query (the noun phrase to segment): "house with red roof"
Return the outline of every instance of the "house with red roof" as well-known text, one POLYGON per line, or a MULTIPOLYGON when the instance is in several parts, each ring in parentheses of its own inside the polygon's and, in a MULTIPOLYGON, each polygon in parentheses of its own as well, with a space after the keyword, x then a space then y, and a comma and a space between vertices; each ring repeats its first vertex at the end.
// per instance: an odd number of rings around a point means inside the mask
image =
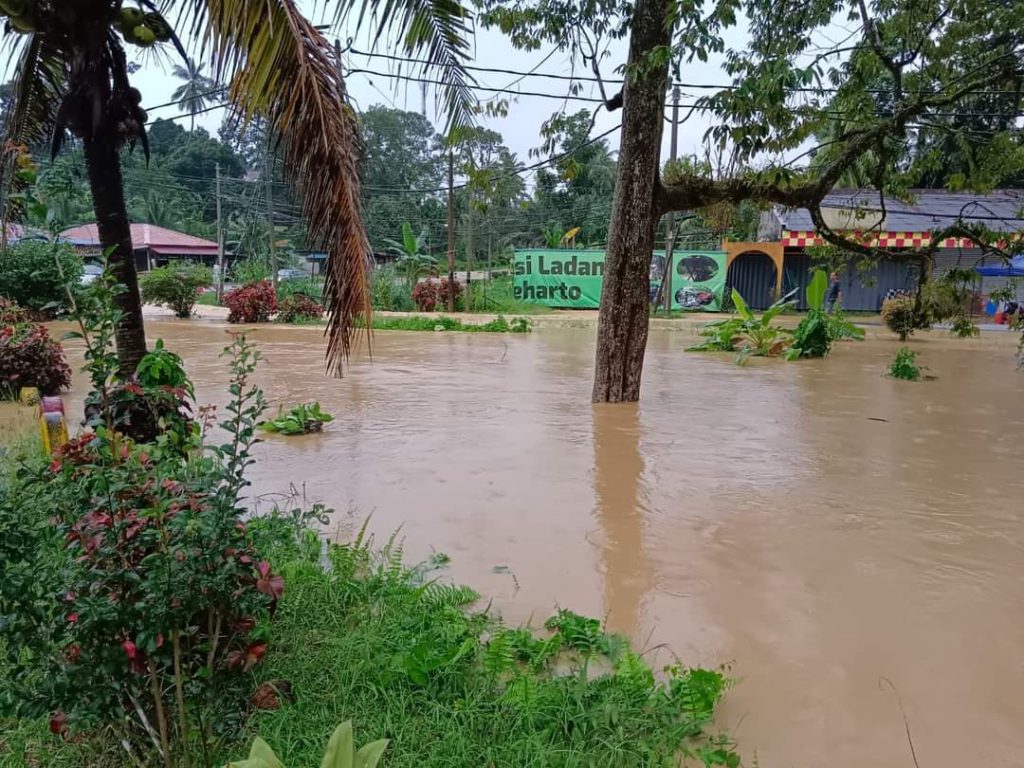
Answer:
MULTIPOLYGON (((130 227, 137 270, 143 271, 165 265, 174 260, 186 260, 213 266, 217 263, 218 248, 215 242, 150 224, 132 223, 130 227)), ((59 239, 70 244, 85 257, 93 256, 97 258, 102 254, 96 224, 87 224, 65 230, 60 234, 59 239)))

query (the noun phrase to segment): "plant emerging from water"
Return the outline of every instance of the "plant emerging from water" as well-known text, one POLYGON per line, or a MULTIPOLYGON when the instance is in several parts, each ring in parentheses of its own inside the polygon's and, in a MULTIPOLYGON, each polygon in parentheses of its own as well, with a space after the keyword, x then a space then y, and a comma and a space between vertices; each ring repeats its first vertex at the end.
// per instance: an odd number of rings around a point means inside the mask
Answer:
POLYGON ((841 339, 851 339, 864 340, 864 330, 847 321, 838 307, 827 313, 823 310, 828 283, 825 271, 815 270, 806 292, 808 311, 794 332, 792 346, 787 350, 785 355, 788 360, 803 358, 823 357, 829 353, 834 342, 841 339))
POLYGON ((905 341, 914 331, 920 325, 919 320, 915 307, 915 301, 913 297, 905 295, 899 295, 884 301, 881 310, 881 317, 886 326, 894 333, 898 335, 901 341, 905 341))
POLYGON ((278 433, 286 435, 298 435, 322 431, 323 425, 332 421, 334 417, 326 412, 322 411, 318 402, 312 402, 298 405, 285 412, 281 408, 276 418, 258 423, 259 429, 271 433, 278 433))
POLYGON ((907 347, 901 347, 897 352, 889 367, 889 375, 894 378, 909 381, 919 381, 922 377, 922 370, 916 363, 916 353, 907 347))
POLYGON ((791 341, 793 331, 774 324, 775 318, 793 305, 792 300, 780 299, 757 317, 737 290, 733 289, 730 294, 737 314, 727 319, 707 324, 700 332, 707 340, 692 347, 687 351, 738 351, 737 363, 743 363, 749 356, 780 356, 791 341))

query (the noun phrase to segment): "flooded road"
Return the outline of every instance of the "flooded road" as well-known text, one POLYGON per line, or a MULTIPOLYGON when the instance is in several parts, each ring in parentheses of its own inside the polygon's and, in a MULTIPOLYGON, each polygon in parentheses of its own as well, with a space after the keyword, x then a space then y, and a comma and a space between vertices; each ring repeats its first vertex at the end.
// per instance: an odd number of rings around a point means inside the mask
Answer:
MULTIPOLYGON (((1021 765, 1024 744, 1024 374, 1015 374, 1011 342, 947 342, 938 331, 912 343, 938 380, 911 385, 881 376, 898 343, 890 340, 843 345, 825 362, 756 361, 741 369, 727 356, 684 355, 685 334, 652 333, 640 406, 592 406, 590 402, 593 332, 548 330, 524 336, 377 333, 373 361, 357 360, 343 381, 324 377, 321 339, 317 330, 265 327, 250 335, 266 357, 255 378, 275 405, 316 399, 338 419, 322 434, 297 439, 271 438, 257 448, 253 493, 285 492, 293 484, 337 510, 332 522, 344 535, 372 513, 371 528, 381 540, 400 526, 409 560, 443 552, 452 557, 451 576, 482 591, 510 621, 542 620, 559 606, 606 618, 611 628, 631 635, 657 667, 674 662, 714 665, 730 662, 735 680, 717 724, 737 736, 744 756, 767 767, 906 768, 914 765, 894 686, 903 702, 919 764, 929 768, 1021 765)), ((201 402, 223 403, 227 369, 215 355, 229 340, 222 325, 150 322, 146 330, 186 357, 201 402)))

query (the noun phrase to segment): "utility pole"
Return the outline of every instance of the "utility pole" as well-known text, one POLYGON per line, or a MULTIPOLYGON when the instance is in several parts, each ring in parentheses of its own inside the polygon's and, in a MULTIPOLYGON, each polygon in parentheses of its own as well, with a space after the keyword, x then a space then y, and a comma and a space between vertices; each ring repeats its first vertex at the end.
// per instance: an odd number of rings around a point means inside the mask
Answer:
POLYGON ((221 185, 220 166, 218 162, 215 167, 216 175, 216 207, 217 229, 217 252, 218 276, 216 288, 216 292, 218 303, 223 300, 225 271, 224 238, 221 205, 221 185))
POLYGON ((267 211, 270 234, 269 249, 272 284, 275 290, 275 296, 278 286, 278 267, 276 249, 276 231, 274 226, 272 182, 272 168, 270 144, 268 139, 267 151, 265 157, 267 211))
POLYGON ((468 204, 466 226, 466 278, 464 306, 465 311, 470 311, 471 307, 471 275, 473 252, 473 209, 474 191, 472 185, 467 188, 468 196, 468 204))
POLYGON ((454 312, 455 300, 454 286, 455 278, 455 258, 456 236, 455 213, 454 166, 454 148, 450 146, 448 162, 448 248, 447 252, 448 272, 448 289, 447 306, 449 312, 454 312))
MULTIPOLYGON (((661 288, 664 299, 664 305, 666 312, 670 312, 672 305, 672 258, 675 241, 675 213, 671 210, 666 217, 666 233, 665 258, 661 288)), ((674 85, 672 93, 672 118, 670 148, 670 161, 677 161, 678 138, 680 89, 679 85, 674 85)))
POLYGON ((427 114, 427 83, 422 81, 421 86, 421 113, 425 118, 427 114))

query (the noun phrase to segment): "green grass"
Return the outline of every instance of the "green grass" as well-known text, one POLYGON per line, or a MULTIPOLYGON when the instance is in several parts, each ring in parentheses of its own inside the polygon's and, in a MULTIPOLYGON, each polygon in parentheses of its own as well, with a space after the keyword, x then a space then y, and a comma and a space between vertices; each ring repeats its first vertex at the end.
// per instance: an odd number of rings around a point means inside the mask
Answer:
MULTIPOLYGON (((503 275, 486 282, 479 281, 472 283, 469 290, 471 294, 468 306, 471 312, 524 315, 551 313, 551 308, 536 304, 521 301, 513 296, 513 278, 509 275, 503 275)), ((464 280, 464 272, 460 280, 464 280)))
POLYGON ((458 319, 442 315, 430 316, 392 317, 375 314, 372 319, 372 330, 427 331, 449 331, 495 333, 522 333, 530 331, 530 323, 526 318, 516 317, 508 320, 502 316, 483 324, 464 323, 458 319))
MULTIPOLYGON (((331 548, 329 572, 318 565, 320 547, 314 534, 271 547, 268 556, 285 578, 285 592, 273 625, 269 652, 252 674, 252 688, 265 681, 289 681, 295 698, 279 709, 254 712, 239 732, 213 756, 213 766, 243 758, 256 734, 268 742, 286 767, 318 766, 328 736, 341 721, 352 720, 359 744, 386 737, 390 741, 383 764, 390 768, 452 768, 468 766, 558 766, 564 768, 600 766, 671 766, 685 752, 711 765, 739 765, 728 740, 704 733, 727 683, 720 671, 668 669, 660 680, 623 637, 606 634, 597 621, 561 610, 540 634, 527 629, 506 629, 495 617, 474 608, 479 598, 472 590, 437 580, 446 561, 437 558, 419 568, 406 568, 391 546, 376 550, 361 542, 331 548)), ((49 734, 44 721, 0 721, 0 767, 45 765, 51 768, 109 767, 127 764, 117 746, 98 737, 67 745, 49 734)))
POLYGON ((205 306, 221 306, 217 299, 216 291, 208 291, 199 295, 196 302, 197 304, 205 306))

